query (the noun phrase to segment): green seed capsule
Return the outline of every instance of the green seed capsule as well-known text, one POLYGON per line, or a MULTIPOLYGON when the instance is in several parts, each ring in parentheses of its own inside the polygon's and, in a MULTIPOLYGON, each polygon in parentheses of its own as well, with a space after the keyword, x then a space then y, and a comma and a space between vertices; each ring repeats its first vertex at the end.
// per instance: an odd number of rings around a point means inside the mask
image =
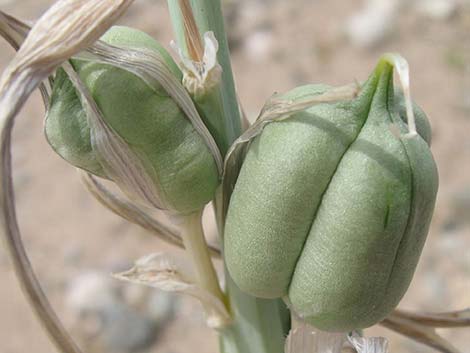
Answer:
MULTIPOLYGON (((127 144, 130 149, 142 162, 150 178, 157 186, 161 199, 166 202, 163 208, 182 213, 189 213, 200 209, 212 199, 219 182, 217 167, 211 154, 204 141, 175 102, 162 87, 151 87, 134 74, 114 66, 93 62, 74 60, 72 64, 98 106, 105 122, 127 144)), ((63 70, 58 70, 55 80, 49 110, 46 118, 45 129, 47 139, 55 151, 71 164, 95 174, 113 180, 112 176, 107 174, 92 144, 89 123, 76 91, 74 87, 63 70)), ((165 49, 145 33, 127 27, 113 27, 100 39, 111 45, 149 50, 160 55, 173 74, 181 81, 182 74, 165 49)))
MULTIPOLYGON (((393 87, 393 67, 383 59, 363 87, 359 96, 352 101, 316 105, 285 120, 269 123, 253 141, 247 153, 231 198, 227 216, 224 239, 225 257, 229 272, 240 289, 257 297, 272 298, 283 297, 299 315, 312 325, 327 331, 344 331, 371 326, 385 317, 398 303, 409 286, 427 234, 434 206, 438 182, 437 170, 427 143, 422 137, 398 137, 389 129, 392 123, 403 132, 408 129, 401 117, 401 95, 395 97, 393 87)), ((300 100, 326 92, 327 86, 311 85, 297 88, 285 95, 285 99, 300 100)), ((430 135, 425 117, 422 113, 417 124, 419 134, 428 139, 430 135)))

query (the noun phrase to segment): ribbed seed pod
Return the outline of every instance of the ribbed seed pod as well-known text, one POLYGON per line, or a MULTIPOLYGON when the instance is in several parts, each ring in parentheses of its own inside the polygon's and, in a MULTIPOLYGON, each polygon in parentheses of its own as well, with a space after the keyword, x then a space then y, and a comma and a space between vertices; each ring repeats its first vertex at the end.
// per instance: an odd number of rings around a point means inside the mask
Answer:
MULTIPOLYGON (((163 201, 161 208, 180 213, 189 213, 200 209, 212 199, 219 180, 218 172, 214 159, 204 141, 176 103, 162 87, 151 87, 139 77, 125 70, 111 65, 90 61, 73 60, 72 65, 87 88, 98 106, 105 122, 127 145, 132 152, 141 162, 163 201)), ((90 124, 76 91, 64 71, 59 69, 55 78, 49 110, 46 118, 45 129, 47 139, 55 151, 71 164, 97 175, 113 180, 113 176, 108 174, 103 167, 102 158, 93 147, 92 135, 90 131, 90 124)), ((142 49, 153 52, 161 56, 171 72, 181 81, 182 74, 165 49, 145 33, 127 27, 113 27, 100 39, 108 44, 123 47, 142 49)))
MULTIPOLYGON (((408 131, 402 117, 400 95, 395 96, 393 86, 393 66, 382 60, 362 88, 358 97, 350 101, 315 105, 284 120, 269 123, 250 145, 233 192, 228 209, 224 238, 225 257, 229 272, 239 287, 247 293, 264 298, 285 298, 294 310, 309 323, 323 330, 344 331, 371 326, 385 317, 399 302, 409 285, 426 237, 434 206, 438 182, 437 170, 427 143, 421 136, 410 138, 397 136, 389 126, 394 125, 402 132, 408 131)), ((294 89, 283 97, 287 100, 300 100, 329 91, 327 86, 311 85, 294 89)), ((424 114, 419 114, 417 123, 418 131, 427 140, 430 134, 424 114)))

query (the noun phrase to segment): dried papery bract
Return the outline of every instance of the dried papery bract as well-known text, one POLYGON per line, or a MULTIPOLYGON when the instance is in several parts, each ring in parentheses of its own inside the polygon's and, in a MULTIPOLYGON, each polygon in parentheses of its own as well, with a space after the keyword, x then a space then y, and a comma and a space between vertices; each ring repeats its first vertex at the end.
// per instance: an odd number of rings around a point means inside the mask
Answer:
POLYGON ((285 346, 285 353, 342 353, 342 348, 346 340, 346 334, 342 333, 332 333, 315 330, 310 326, 303 323, 297 327, 293 328, 286 339, 285 346))
POLYGON ((178 48, 174 42, 172 44, 178 53, 180 58, 180 63, 182 67, 183 75, 183 84, 188 91, 197 102, 204 102, 208 94, 220 84, 221 80, 221 68, 217 61, 218 42, 213 32, 208 32, 204 34, 204 49, 203 56, 199 59, 189 58, 185 56, 180 48, 178 48))
POLYGON ((222 328, 230 322, 231 318, 223 302, 210 291, 208 291, 198 285, 195 278, 196 274, 189 270, 185 264, 181 264, 173 258, 165 254, 158 253, 148 255, 136 261, 134 267, 127 271, 113 275, 118 279, 156 288, 161 290, 180 293, 189 295, 199 300, 206 310, 207 315, 207 322, 210 327, 217 329, 222 328))
POLYGON ((1 169, 1 185, 0 189, 1 207, 1 220, 7 248, 11 256, 15 270, 24 290, 36 313, 59 350, 66 353, 76 353, 81 352, 63 328, 43 293, 31 267, 22 243, 16 216, 11 170, 11 131, 15 117, 33 90, 54 71, 57 66, 98 39, 109 26, 120 17, 132 2, 131 0, 63 0, 54 4, 37 22, 14 58, 5 70, 0 80, 0 119, 1 143, 0 147, 1 169))
POLYGON ((389 349, 388 340, 382 337, 363 337, 354 331, 348 335, 348 339, 349 343, 353 346, 357 353, 389 353, 389 349))
POLYGON ((409 66, 407 61, 400 55, 393 53, 387 53, 382 58, 392 64, 398 75, 403 92, 405 101, 406 109, 407 122, 409 131, 406 137, 417 137, 417 132, 415 118, 411 96, 410 89, 410 83, 409 66))

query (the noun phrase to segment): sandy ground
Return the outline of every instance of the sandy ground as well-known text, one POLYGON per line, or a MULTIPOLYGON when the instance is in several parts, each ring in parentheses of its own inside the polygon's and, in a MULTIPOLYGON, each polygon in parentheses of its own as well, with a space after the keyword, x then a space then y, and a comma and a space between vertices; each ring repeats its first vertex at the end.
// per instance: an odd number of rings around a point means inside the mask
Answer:
MULTIPOLYGON (((316 82, 339 85, 366 78, 382 52, 398 51, 408 59, 411 68, 413 97, 428 113, 434 132, 432 149, 440 171, 440 189, 432 228, 414 280, 400 306, 407 309, 435 311, 463 308, 470 305, 470 223, 467 218, 470 211, 470 115, 469 50, 470 12, 465 9, 448 21, 429 21, 408 10, 400 16, 395 34, 379 46, 369 49, 358 49, 343 39, 341 30, 348 16, 360 6, 360 1, 331 0, 326 2, 296 0, 291 2, 273 1, 239 1, 226 6, 233 54, 233 66, 240 98, 248 115, 253 120, 267 98, 276 91, 284 91, 301 84, 316 82)), ((18 118, 14 134, 14 175, 18 212, 21 228, 32 262, 44 288, 60 317, 67 317, 64 298, 67 286, 74 277, 85 271, 111 272, 150 252, 171 249, 142 230, 120 219, 101 207, 83 188, 74 170, 53 153, 46 143, 42 132, 43 108, 38 94, 34 94, 18 118)), ((6 255, 0 247, 0 353, 55 352, 54 348, 35 319, 19 288, 6 255)), ((168 322, 149 351, 160 353, 181 353, 190 351, 217 352, 216 336, 205 326, 198 305, 187 299, 182 299, 174 320, 168 322)), ((140 0, 120 22, 145 30, 166 45, 172 37, 165 1, 140 0)), ((6 11, 25 19, 33 19, 40 15, 52 1, 40 0, 17 0, 0 6, 6 11)), ((431 350, 380 328, 374 328, 368 333, 384 335, 390 338, 393 353, 417 353, 431 350)), ((442 332, 464 352, 470 352, 469 328, 442 332)), ((0 42, 0 68, 3 69, 13 54, 5 43, 0 42)))

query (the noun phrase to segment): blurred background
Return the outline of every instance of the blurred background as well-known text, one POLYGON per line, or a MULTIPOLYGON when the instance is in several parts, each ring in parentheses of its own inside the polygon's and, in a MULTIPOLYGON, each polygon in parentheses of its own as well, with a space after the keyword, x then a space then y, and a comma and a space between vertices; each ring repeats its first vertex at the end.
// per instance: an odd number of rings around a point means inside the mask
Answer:
MULTIPOLYGON (((425 311, 459 310, 470 305, 470 1, 446 0, 333 0, 325 1, 303 0, 232 0, 223 3, 238 93, 246 113, 253 122, 268 96, 307 83, 341 85, 366 78, 383 52, 398 51, 409 61, 411 72, 411 88, 414 99, 427 113, 433 127, 433 152, 440 171, 440 189, 432 228, 412 284, 400 308, 425 311)), ((168 246, 141 229, 119 218, 100 206, 84 189, 75 170, 60 159, 47 145, 42 132, 43 109, 39 94, 35 93, 18 117, 13 139, 14 177, 19 219, 25 242, 35 269, 54 307, 86 352, 119 353, 150 352, 162 353, 217 352, 217 338, 205 325, 199 304, 187 298, 176 298, 163 293, 117 282, 109 274, 129 267, 135 259, 152 252, 167 250, 183 257, 182 252, 168 246)), ((34 317, 20 290, 6 254, 0 246, 0 349, 1 353, 56 352, 34 317)), ((173 37, 165 0, 138 0, 120 22, 146 31, 167 47, 173 37)), ((1 9, 22 19, 33 20, 46 10, 53 0, 0 0, 1 9)), ((431 352, 427 348, 377 326, 367 331, 367 335, 382 335, 391 339, 391 353, 410 353, 431 352)), ((470 352, 470 329, 442 330, 443 335, 464 352, 470 352)), ((4 41, 0 41, 0 67, 3 71, 14 52, 4 41)), ((210 237, 216 238, 213 222, 208 221, 206 227, 210 237)))

